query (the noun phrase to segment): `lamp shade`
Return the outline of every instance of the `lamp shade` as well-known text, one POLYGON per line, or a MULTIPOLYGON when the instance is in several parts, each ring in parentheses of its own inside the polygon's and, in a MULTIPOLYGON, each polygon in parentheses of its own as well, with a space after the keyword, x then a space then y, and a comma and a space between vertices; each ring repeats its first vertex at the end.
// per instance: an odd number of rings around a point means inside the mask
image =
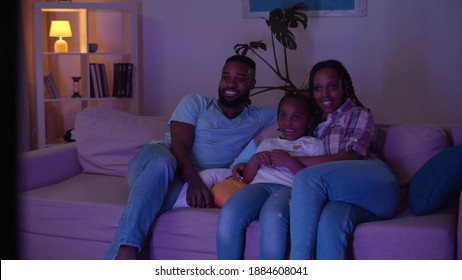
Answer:
POLYGON ((52 37, 72 37, 72 33, 69 21, 67 20, 53 20, 51 23, 50 31, 49 36, 52 37))
POLYGON ((55 52, 66 52, 68 51, 68 47, 67 42, 62 39, 64 37, 72 37, 72 33, 69 21, 67 20, 53 20, 51 23, 50 31, 49 36, 52 37, 59 37, 59 39, 55 42, 54 47, 55 52))

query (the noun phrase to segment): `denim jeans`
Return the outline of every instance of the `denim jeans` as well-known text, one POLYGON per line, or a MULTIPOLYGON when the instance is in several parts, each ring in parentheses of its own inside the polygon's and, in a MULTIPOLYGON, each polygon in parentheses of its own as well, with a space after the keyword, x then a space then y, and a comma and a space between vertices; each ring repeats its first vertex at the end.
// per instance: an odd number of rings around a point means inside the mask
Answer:
POLYGON ((260 225, 260 259, 280 259, 287 258, 288 254, 289 228, 289 205, 291 192, 291 188, 280 184, 263 183, 247 185, 235 192, 226 202, 220 212, 218 220, 217 233, 217 255, 218 259, 240 259, 243 257, 245 233, 247 227, 254 219, 259 219, 260 225))
POLYGON ((296 174, 293 187, 290 208, 291 259, 345 259, 348 245, 348 239, 353 232, 357 224, 373 220, 390 218, 394 216, 399 206, 399 187, 395 177, 386 164, 378 160, 346 160, 325 163, 303 169, 296 174))
POLYGON ((152 224, 161 211, 165 211, 172 207, 178 194, 183 182, 174 181, 176 167, 177 163, 175 158, 168 148, 162 144, 148 144, 143 146, 133 159, 129 162, 127 172, 127 179, 130 190, 127 203, 120 219, 119 224, 111 245, 104 257, 106 259, 113 259, 117 253, 121 244, 137 247, 139 252, 140 251, 150 233, 152 224))

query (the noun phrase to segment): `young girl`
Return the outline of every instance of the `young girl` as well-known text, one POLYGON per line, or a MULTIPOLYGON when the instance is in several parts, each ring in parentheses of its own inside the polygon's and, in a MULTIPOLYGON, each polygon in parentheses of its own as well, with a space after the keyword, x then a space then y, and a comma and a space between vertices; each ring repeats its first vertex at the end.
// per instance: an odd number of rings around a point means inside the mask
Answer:
POLYGON ((309 85, 309 93, 316 103, 318 114, 314 135, 324 142, 327 155, 315 157, 303 157, 298 159, 307 167, 296 174, 293 185, 290 209, 291 259, 346 259, 349 239, 357 224, 378 219, 386 219, 394 216, 399 204, 399 188, 396 178, 384 162, 377 159, 372 149, 375 132, 375 126, 370 111, 362 106, 355 94, 349 73, 339 61, 327 60, 316 64, 310 72, 309 85))
POLYGON ((223 206, 218 219, 217 236, 217 251, 218 259, 242 259, 245 230, 252 220, 259 219, 260 225, 260 259, 282 259, 288 257, 289 225, 289 204, 291 193, 291 188, 295 173, 304 167, 297 158, 303 155, 310 155, 315 156, 324 154, 323 143, 318 139, 310 136, 313 122, 313 113, 310 106, 310 101, 307 96, 300 94, 286 94, 281 100, 278 106, 278 127, 282 137, 266 139, 259 145, 256 152, 246 165, 242 173, 244 182, 250 184, 236 191, 223 206))

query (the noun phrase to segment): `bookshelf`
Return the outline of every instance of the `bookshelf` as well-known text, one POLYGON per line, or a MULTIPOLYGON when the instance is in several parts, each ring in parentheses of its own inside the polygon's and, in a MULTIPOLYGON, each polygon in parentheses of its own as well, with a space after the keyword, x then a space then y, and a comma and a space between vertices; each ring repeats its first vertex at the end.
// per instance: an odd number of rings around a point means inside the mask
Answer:
POLYGON ((67 130, 74 129, 74 123, 77 113, 89 106, 100 106, 109 107, 137 114, 139 113, 139 96, 137 7, 136 3, 88 3, 60 2, 34 2, 35 65, 36 77, 36 133, 38 149, 64 142, 63 137, 67 130), (125 63, 133 66, 131 80, 131 95, 121 97, 112 95, 114 80, 114 65, 125 63), (68 52, 54 52, 54 44, 57 38, 49 36, 51 20, 69 20, 73 37, 62 38, 68 43, 68 52), (106 73, 106 78, 99 78, 107 84, 104 94, 95 94, 92 87, 93 82, 90 65, 103 65, 105 71, 97 70, 106 73), (98 49, 94 51, 95 43, 98 49), (50 92, 51 87, 54 91, 50 92))

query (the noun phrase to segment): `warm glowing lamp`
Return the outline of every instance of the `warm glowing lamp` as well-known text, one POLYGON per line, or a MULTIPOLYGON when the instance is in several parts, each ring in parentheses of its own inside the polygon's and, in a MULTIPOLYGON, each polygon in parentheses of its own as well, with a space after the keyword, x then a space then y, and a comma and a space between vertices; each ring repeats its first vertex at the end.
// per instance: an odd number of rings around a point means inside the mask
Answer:
POLYGON ((72 37, 72 33, 69 21, 67 20, 52 20, 50 30, 49 36, 52 37, 59 37, 59 39, 55 42, 54 47, 54 51, 57 52, 68 52, 68 46, 67 42, 62 39, 64 37, 72 37))

